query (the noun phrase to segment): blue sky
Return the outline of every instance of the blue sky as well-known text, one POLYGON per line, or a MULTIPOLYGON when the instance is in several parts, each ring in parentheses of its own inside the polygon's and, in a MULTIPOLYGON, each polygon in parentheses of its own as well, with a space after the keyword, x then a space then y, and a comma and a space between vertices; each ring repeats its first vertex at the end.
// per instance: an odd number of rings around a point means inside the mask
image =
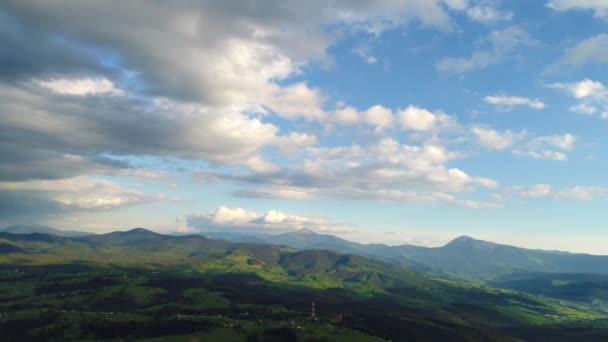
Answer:
POLYGON ((606 138, 608 131, 608 4, 599 1, 551 0, 533 1, 463 0, 308 1, 253 1, 249 2, 171 1, 153 5, 144 1, 115 4, 28 0, 3 2, 0 9, 0 225, 33 223, 99 232, 142 226, 166 232, 230 231, 276 233, 306 228, 364 242, 405 243, 438 246, 461 234, 520 246, 608 254, 604 209, 608 203, 606 138))

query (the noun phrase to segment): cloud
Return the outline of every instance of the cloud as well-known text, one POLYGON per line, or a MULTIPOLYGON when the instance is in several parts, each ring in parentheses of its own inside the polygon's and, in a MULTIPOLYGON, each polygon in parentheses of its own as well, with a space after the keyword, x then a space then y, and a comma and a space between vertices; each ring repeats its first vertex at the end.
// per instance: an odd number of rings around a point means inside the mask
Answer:
POLYGON ((278 166, 264 159, 260 155, 256 155, 247 159, 245 164, 253 171, 261 173, 271 173, 280 170, 278 166))
MULTIPOLYGON (((452 27, 441 1, 381 1, 373 4, 284 1, 243 6, 220 2, 194 1, 186 5, 180 1, 168 1, 153 7, 139 0, 128 4, 80 3, 59 0, 53 4, 27 0, 0 4, 1 75, 3 82, 0 86, 0 111, 12 114, 0 117, 0 180, 68 178, 91 172, 116 172, 94 160, 103 154, 122 156, 155 156, 200 160, 215 164, 243 165, 265 172, 273 172, 274 166, 260 154, 260 149, 281 140, 277 138, 278 126, 263 122, 269 111, 288 119, 326 121, 325 97, 321 90, 302 82, 290 83, 289 78, 301 74, 303 67, 311 63, 328 63, 327 49, 345 35, 363 31, 377 35, 388 29, 406 25, 414 20, 420 25, 447 31, 452 27)), ((389 125, 390 118, 374 108, 366 118, 379 130, 389 125)), ((307 143, 311 140, 297 142, 293 140, 284 146, 307 143)))
POLYGON ((562 12, 563 11, 579 10, 580 11, 593 11, 594 15, 601 18, 606 18, 608 15, 608 5, 605 1, 599 0, 549 0, 546 5, 556 11, 562 12))
POLYGON ((532 140, 529 144, 529 146, 534 147, 538 147, 549 146, 569 151, 574 149, 574 145, 576 141, 576 137, 573 134, 567 133, 562 135, 544 136, 538 137, 532 140))
POLYGON ((81 79, 60 79, 38 80, 34 80, 34 83, 44 88, 46 88, 56 93, 64 95, 74 95, 78 96, 104 94, 121 95, 125 94, 124 90, 117 88, 112 81, 105 78, 97 78, 93 79, 89 78, 83 78, 81 79))
POLYGON ((452 9, 462 11, 462 10, 466 10, 469 6, 469 0, 444 0, 446 6, 447 6, 452 9))
POLYGON ((393 114, 391 110, 380 105, 376 105, 369 108, 364 114, 364 118, 367 123, 375 127, 377 131, 380 131, 391 126, 393 122, 393 114))
POLYGON ((552 88, 562 89, 566 91, 575 98, 578 99, 593 98, 604 97, 608 92, 608 90, 601 82, 588 79, 583 80, 578 82, 568 83, 553 83, 548 86, 552 88))
POLYGON ((410 202, 422 202, 470 207, 488 207, 492 205, 485 203, 465 200, 455 195, 481 188, 494 188, 498 185, 494 180, 481 177, 474 177, 459 169, 445 166, 449 161, 458 158, 458 154, 448 151, 443 146, 430 144, 419 146, 414 146, 403 144, 391 138, 385 138, 366 146, 355 145, 336 147, 320 147, 310 148, 303 164, 291 165, 271 174, 255 173, 226 173, 207 171, 201 171, 198 176, 211 181, 218 180, 230 181, 253 187, 237 194, 255 196, 259 194, 269 195, 268 188, 283 189, 297 189, 299 197, 312 196, 322 196, 358 200, 410 202))
POLYGON ((282 136, 276 138, 275 144, 279 149, 285 153, 290 154, 296 153, 303 150, 305 148, 313 146, 317 144, 318 140, 316 136, 311 134, 306 133, 294 132, 290 132, 289 134, 282 136))
POLYGON ((397 114, 401 127, 407 130, 422 131, 428 131, 440 128, 456 127, 456 121, 453 117, 441 112, 434 113, 428 110, 415 106, 410 105, 404 110, 400 110, 397 114))
POLYGON ((137 190, 129 189, 110 181, 80 176, 78 177, 55 180, 35 180, 15 182, 0 182, 0 192, 29 193, 31 197, 52 202, 58 207, 64 210, 109 210, 159 200, 170 199, 163 195, 149 195, 137 190))
POLYGON ((547 184, 535 184, 537 185, 523 186, 519 186, 508 188, 508 193, 522 197, 529 197, 536 198, 545 197, 549 195, 553 192, 553 188, 547 184))
POLYGON ((565 199, 570 200, 591 200, 608 195, 608 188, 597 186, 582 186, 578 185, 573 187, 557 189, 547 184, 535 184, 537 185, 522 186, 518 186, 507 188, 505 192, 500 197, 504 198, 515 197, 541 198, 550 197, 559 200, 565 199))
POLYGON ((567 66, 574 67, 579 67, 588 64, 602 64, 608 62, 608 34, 601 34, 582 41, 573 47, 567 49, 561 59, 555 64, 550 65, 547 69, 547 72, 558 72, 562 68, 567 66))
POLYGON ((330 123, 336 123, 344 125, 351 125, 363 123, 373 127, 376 133, 380 133, 387 129, 396 129, 399 127, 394 123, 398 123, 400 128, 411 131, 424 132, 432 132, 436 133, 440 131, 453 130, 459 128, 456 118, 441 111, 432 112, 428 110, 414 105, 410 105, 404 109, 398 108, 394 110, 385 107, 381 105, 375 105, 370 107, 364 111, 360 111, 353 107, 339 104, 337 109, 328 117, 330 123))
POLYGON ((525 30, 518 26, 510 26, 504 29, 491 32, 489 36, 485 38, 481 42, 484 48, 478 48, 472 52, 471 57, 445 57, 439 60, 435 65, 437 70, 441 72, 457 74, 461 74, 478 69, 483 69, 496 64, 501 63, 506 56, 521 47, 538 45, 538 42, 531 37, 525 30))
POLYGON ((608 189, 603 187, 597 186, 575 186, 575 187, 563 189, 556 193, 555 197, 558 199, 563 199, 586 200, 592 200, 599 197, 605 197, 608 193, 608 189))
POLYGON ((559 161, 564 161, 568 159, 568 156, 564 153, 556 151, 550 150, 543 150, 539 151, 529 150, 512 150, 513 154, 519 156, 530 157, 536 159, 554 160, 559 161))
POLYGON ((471 131, 478 141, 480 145, 486 148, 496 150, 502 150, 511 147, 525 136, 524 132, 519 133, 515 133, 509 130, 502 133, 492 129, 479 126, 471 128, 471 131))
POLYGON ((289 187, 272 186, 268 188, 255 189, 251 190, 240 190, 235 192, 234 195, 238 197, 251 198, 271 198, 278 199, 301 200, 307 200, 313 198, 314 189, 301 189, 289 187))
POLYGON ((513 13, 509 11, 501 11, 493 7, 486 5, 478 5, 471 7, 466 10, 467 15, 471 20, 479 22, 485 22, 508 21, 512 21, 513 13))
POLYGON ((316 120, 323 121, 326 114, 322 108, 325 100, 319 89, 312 89, 302 82, 280 88, 276 87, 271 96, 266 102, 267 106, 269 107, 280 116, 291 119, 302 118, 309 120, 316 120))
POLYGON ((236 207, 231 207, 221 206, 216 209, 208 212, 188 215, 186 219, 188 226, 202 232, 219 230, 226 231, 253 232, 257 233, 270 232, 286 232, 301 229, 310 229, 315 231, 331 233, 340 232, 349 232, 352 228, 345 224, 331 222, 325 218, 290 214, 275 210, 270 210, 263 213, 259 213, 236 207))
POLYGON ((103 167, 107 170, 111 166, 107 162, 103 165, 94 157, 106 152, 116 155, 150 155, 203 160, 220 164, 242 164, 258 155, 258 149, 274 142, 278 131, 277 127, 228 108, 209 108, 198 104, 178 102, 162 98, 148 99, 106 95, 66 98, 52 93, 37 91, 33 88, 0 85, 0 111, 12 114, 0 117, 0 129, 3 133, 0 142, 1 159, 0 180, 19 178, 20 169, 29 177, 51 178, 68 177, 103 167))
POLYGON ((578 103, 569 107, 569 111, 587 115, 592 115, 598 113, 604 113, 608 111, 608 89, 601 82, 588 79, 585 79, 578 82, 566 83, 557 83, 549 84, 548 87, 552 88, 561 89, 568 93, 569 95, 578 100, 578 103))
POLYGON ((543 109, 546 105, 541 101, 537 99, 532 99, 524 97, 514 96, 495 95, 493 96, 486 96, 484 99, 485 102, 492 104, 505 109, 510 110, 515 106, 527 106, 534 109, 543 109))
POLYGON ((576 142, 576 138, 573 134, 567 133, 562 135, 545 136, 537 137, 531 140, 521 149, 516 149, 511 152, 515 155, 547 160, 566 161, 568 157, 563 151, 572 151, 576 142), (562 151, 556 151, 555 149, 558 149, 562 151))
POLYGON ((346 124, 355 124, 360 122, 362 118, 362 114, 355 108, 351 106, 344 106, 335 110, 332 117, 333 120, 339 123, 346 124))
POLYGON ((577 113, 586 115, 590 115, 595 114, 598 110, 597 108, 591 105, 584 103, 578 103, 580 104, 573 105, 569 107, 569 111, 577 113))
POLYGON ((497 1, 487 0, 444 0, 446 6, 453 10, 463 12, 471 21, 486 23, 502 21, 511 21, 513 14, 511 11, 502 11, 497 8, 497 1))
POLYGON ((186 7, 182 1, 167 1, 155 6, 148 6, 146 1, 140 0, 127 4, 111 5, 101 2, 75 4, 69 1, 46 3, 26 0, 5 2, 0 6, 17 24, 38 31, 41 41, 51 41, 55 35, 64 37, 74 45, 104 47, 119 57, 122 64, 143 80, 149 94, 187 101, 194 101, 213 106, 240 105, 268 97, 279 81, 298 72, 307 62, 327 59, 326 50, 345 32, 363 31, 379 34, 388 29, 405 25, 414 20, 423 26, 446 30, 451 29, 452 24, 440 0, 420 1, 403 1, 385 0, 372 3, 331 1, 275 1, 256 3, 249 7, 226 2, 190 1, 186 7))
POLYGON ((370 54, 371 47, 368 45, 361 45, 354 49, 353 52, 354 53, 360 57, 365 63, 370 64, 376 64, 379 60, 374 56, 370 54))

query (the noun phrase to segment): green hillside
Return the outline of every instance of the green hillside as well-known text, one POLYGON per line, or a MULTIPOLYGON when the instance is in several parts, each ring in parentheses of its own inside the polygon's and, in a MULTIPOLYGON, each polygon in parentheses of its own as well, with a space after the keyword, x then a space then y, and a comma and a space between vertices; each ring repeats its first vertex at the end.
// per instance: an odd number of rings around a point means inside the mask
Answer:
POLYGON ((508 290, 496 290, 469 283, 444 280, 371 259, 323 250, 298 251, 289 247, 234 243, 198 236, 167 236, 140 229, 130 231, 71 238, 36 234, 26 235, 0 234, 0 241, 20 249, 0 256, 0 332, 8 341, 136 339, 168 340, 303 341, 373 341, 377 338, 396 341, 514 341, 519 338, 531 339, 553 333, 565 341, 578 337, 582 326, 600 340, 608 337, 608 331, 603 326, 603 316, 561 304, 557 301, 524 295, 508 290), (316 304, 317 318, 311 319, 312 301, 316 304))

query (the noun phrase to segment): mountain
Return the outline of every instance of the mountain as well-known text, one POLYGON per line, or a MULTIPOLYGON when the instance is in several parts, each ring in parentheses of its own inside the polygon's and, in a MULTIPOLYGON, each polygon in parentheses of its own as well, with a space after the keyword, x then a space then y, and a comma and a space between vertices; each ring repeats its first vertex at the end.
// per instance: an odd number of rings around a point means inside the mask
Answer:
POLYGON ((392 248, 398 250, 401 256, 408 258, 442 271, 478 278, 492 278, 506 274, 529 272, 585 273, 595 273, 608 274, 608 256, 601 256, 563 252, 528 249, 478 240, 466 236, 462 236, 453 240, 444 246, 436 248, 413 248, 409 246, 397 246, 392 248))
POLYGON ((72 230, 62 230, 40 225, 15 225, 0 229, 0 232, 3 232, 15 234, 29 234, 36 233, 53 235, 58 236, 62 236, 69 237, 91 235, 94 233, 90 233, 72 230))
POLYGON ((507 274, 527 272, 588 273, 608 274, 608 256, 601 256, 553 251, 527 249, 479 240, 466 236, 462 236, 455 239, 443 246, 431 248, 411 245, 390 246, 381 244, 362 244, 345 240, 335 236, 315 233, 310 230, 300 230, 293 232, 277 235, 256 236, 252 238, 241 236, 228 237, 235 241, 251 241, 284 245, 300 249, 328 249, 343 253, 348 253, 371 257, 398 265, 405 266, 421 271, 428 271, 432 269, 440 274, 449 274, 476 279, 490 279, 507 274))
MULTIPOLYGON (((16 247, 0 255, 0 286, 11 290, 1 295, 0 312, 12 313, 0 320, 0 334, 8 341, 67 340, 128 340, 198 333, 201 340, 345 340, 372 341, 384 340, 407 341, 510 341, 548 339, 552 341, 585 340, 582 334, 591 331, 596 340, 608 339, 608 329, 594 321, 602 316, 550 300, 505 290, 489 289, 473 283, 441 279, 367 257, 316 249, 297 250, 286 246, 249 243, 236 243, 198 235, 180 236, 163 235, 141 228, 128 231, 77 237, 63 237, 41 234, 22 234, 0 233, 0 242, 16 247), (313 320, 310 309, 313 301, 318 311, 313 320), (276 337, 270 338, 252 338, 259 335, 276 337)), ((300 241, 331 239, 306 230, 296 234, 300 241)), ((184 335, 179 340, 192 340, 194 336, 184 335)))

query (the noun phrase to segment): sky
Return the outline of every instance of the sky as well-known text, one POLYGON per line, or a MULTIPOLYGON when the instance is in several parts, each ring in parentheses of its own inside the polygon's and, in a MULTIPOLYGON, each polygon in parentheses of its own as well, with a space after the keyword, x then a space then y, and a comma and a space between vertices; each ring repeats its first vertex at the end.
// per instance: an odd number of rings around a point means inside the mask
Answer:
POLYGON ((208 0, 143 1, 7 0, 0 2, 0 225, 39 224, 99 233, 141 227, 169 233, 201 233, 212 231, 276 234, 306 228, 360 242, 438 246, 462 235, 525 247, 608 254, 607 208, 608 188, 608 0, 380 0, 376 1, 208 0))

